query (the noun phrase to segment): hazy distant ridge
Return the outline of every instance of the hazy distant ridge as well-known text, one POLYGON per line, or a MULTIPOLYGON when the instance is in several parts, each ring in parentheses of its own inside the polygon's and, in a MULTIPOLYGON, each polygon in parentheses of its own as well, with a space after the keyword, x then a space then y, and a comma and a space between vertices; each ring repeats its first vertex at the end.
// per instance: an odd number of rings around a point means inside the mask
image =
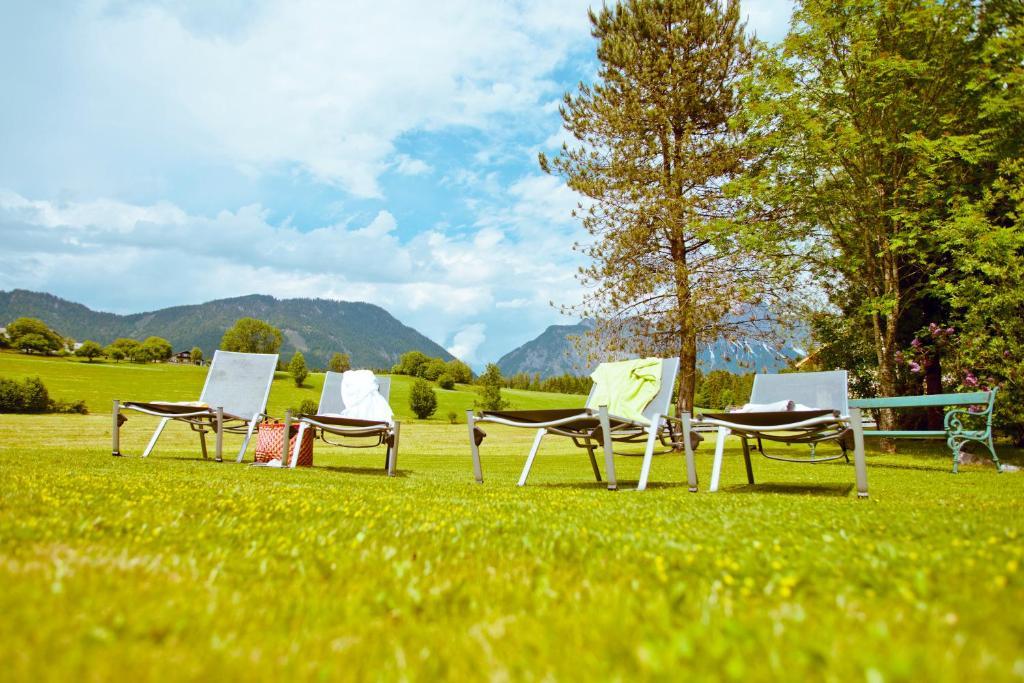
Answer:
POLYGON ((38 317, 64 335, 80 340, 89 339, 105 344, 118 337, 145 338, 153 335, 168 338, 175 350, 186 350, 197 344, 208 356, 219 344, 225 330, 241 317, 252 317, 268 321, 281 329, 285 338, 281 353, 287 357, 300 349, 311 367, 324 367, 333 352, 348 352, 355 367, 391 367, 405 351, 418 350, 430 356, 452 359, 451 355, 442 347, 414 329, 403 324, 381 307, 367 303, 314 299, 278 299, 265 295, 251 295, 128 315, 99 312, 50 294, 19 290, 0 292, 0 326, 20 316, 38 317))

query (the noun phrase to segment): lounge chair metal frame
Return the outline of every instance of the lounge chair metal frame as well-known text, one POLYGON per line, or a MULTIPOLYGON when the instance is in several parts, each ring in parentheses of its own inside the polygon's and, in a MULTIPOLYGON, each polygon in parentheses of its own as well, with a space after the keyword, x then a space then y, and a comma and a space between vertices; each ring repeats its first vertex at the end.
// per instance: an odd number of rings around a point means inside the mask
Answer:
MULTIPOLYGON (((342 373, 326 372, 317 415, 293 414, 290 410, 286 412, 284 423, 285 434, 289 434, 292 423, 298 423, 301 429, 308 427, 314 429, 314 437, 330 445, 346 448, 371 448, 387 445, 384 468, 389 476, 395 476, 400 432, 400 421, 391 423, 328 417, 324 413, 340 413, 344 408, 341 391, 342 373), (329 440, 327 434, 350 438, 363 438, 376 439, 375 443, 350 444, 329 440)), ((282 462, 292 469, 296 466, 299 446, 301 439, 297 439, 295 450, 288 456, 288 439, 284 439, 282 447, 282 462)), ((388 401, 390 392, 390 377, 377 377, 379 392, 388 401)))
MULTIPOLYGON (((849 431, 853 433, 855 474, 858 497, 868 497, 863 428, 860 408, 848 408, 846 370, 814 373, 796 373, 776 375, 756 375, 750 403, 771 403, 783 396, 798 403, 813 405, 830 404, 830 409, 813 411, 819 414, 793 411, 791 423, 781 419, 773 424, 757 425, 748 422, 752 416, 766 415, 762 413, 704 414, 693 418, 692 424, 718 427, 718 434, 709 491, 716 492, 719 486, 725 438, 733 433, 741 438, 748 484, 755 484, 748 439, 757 439, 760 453, 766 458, 784 462, 815 464, 844 458, 849 460, 842 440, 849 431), (812 449, 810 458, 791 458, 767 454, 761 445, 761 439, 791 444, 809 444, 812 449), (829 441, 839 441, 841 454, 817 458, 814 449, 815 445, 829 441)), ((786 413, 778 413, 782 419, 786 413)))
POLYGON ((152 452, 167 423, 173 420, 187 423, 192 431, 199 434, 203 459, 209 459, 205 434, 211 432, 215 433, 215 461, 223 461, 223 433, 245 434, 244 439, 236 459, 240 463, 243 459, 249 443, 258 424, 268 418, 265 409, 279 356, 275 354, 251 354, 216 350, 210 364, 199 401, 219 404, 206 407, 193 407, 181 405, 113 400, 112 455, 120 458, 120 427, 123 421, 122 411, 129 410, 162 418, 140 457, 148 457, 152 452), (251 375, 247 378, 255 387, 266 379, 258 407, 244 405, 245 397, 249 392, 245 389, 234 396, 215 384, 221 377, 230 378, 230 374, 223 371, 224 366, 236 367, 250 365, 251 375), (227 409, 249 414, 237 414, 227 409), (254 408, 256 412, 250 412, 249 408, 254 408))
MULTIPOLYGON (((614 458, 614 443, 632 444, 646 443, 637 490, 645 490, 648 483, 653 456, 659 443, 668 450, 678 448, 681 440, 686 454, 687 481, 690 491, 697 491, 697 479, 691 442, 681 436, 688 431, 688 416, 678 417, 668 415, 679 365, 678 357, 661 360, 661 380, 659 392, 646 406, 642 414, 650 420, 649 424, 610 414, 606 406, 591 407, 594 394, 592 390, 583 409, 578 412, 553 411, 551 420, 526 420, 501 415, 502 411, 483 411, 479 416, 471 409, 466 411, 475 480, 479 483, 484 483, 479 448, 483 438, 476 426, 481 423, 491 423, 514 427, 536 429, 536 435, 518 482, 518 486, 525 486, 544 436, 550 434, 570 438, 576 447, 586 450, 596 479, 600 483, 601 475, 595 452, 598 447, 603 449, 608 490, 618 489, 614 458)), ((537 417, 542 417, 545 411, 536 411, 537 417)))

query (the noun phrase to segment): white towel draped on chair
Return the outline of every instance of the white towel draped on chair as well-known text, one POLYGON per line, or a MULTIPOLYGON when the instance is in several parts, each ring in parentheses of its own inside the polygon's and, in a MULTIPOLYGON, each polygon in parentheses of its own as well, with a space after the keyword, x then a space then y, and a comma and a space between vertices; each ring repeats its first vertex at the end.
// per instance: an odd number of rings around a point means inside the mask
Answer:
POLYGON ((383 421, 393 425, 393 412, 387 400, 380 394, 378 382, 373 372, 369 370, 351 370, 342 374, 341 391, 344 408, 339 415, 340 417, 376 421, 383 421))

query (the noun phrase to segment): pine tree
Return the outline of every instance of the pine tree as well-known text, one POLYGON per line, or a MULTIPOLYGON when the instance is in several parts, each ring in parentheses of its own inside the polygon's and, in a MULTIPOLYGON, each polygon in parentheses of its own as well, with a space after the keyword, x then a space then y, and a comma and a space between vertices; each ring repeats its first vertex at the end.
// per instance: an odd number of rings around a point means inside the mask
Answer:
POLYGON ((542 169, 564 176, 569 186, 590 201, 577 212, 594 242, 581 248, 593 261, 579 277, 590 290, 579 313, 599 318, 598 334, 607 336, 605 347, 681 357, 679 409, 690 410, 694 399, 697 345, 739 333, 748 336, 772 334, 762 305, 787 278, 778 272, 785 263, 786 244, 761 236, 755 223, 742 218, 744 205, 725 188, 751 161, 743 133, 729 124, 742 105, 737 84, 752 61, 752 48, 740 19, 740 0, 630 0, 590 12, 593 35, 598 39, 599 81, 566 95, 561 111, 565 126, 580 144, 572 148, 565 144, 556 158, 539 157, 542 169))
POLYGON ((309 373, 302 353, 297 350, 288 365, 288 371, 292 376, 297 387, 301 387, 309 373))

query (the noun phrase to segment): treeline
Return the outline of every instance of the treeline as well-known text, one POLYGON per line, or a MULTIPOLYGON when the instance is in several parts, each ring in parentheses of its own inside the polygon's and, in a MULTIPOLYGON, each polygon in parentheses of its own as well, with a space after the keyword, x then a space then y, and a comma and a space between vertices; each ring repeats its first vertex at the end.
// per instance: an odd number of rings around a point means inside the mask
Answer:
POLYGON ((724 409, 741 406, 749 402, 754 378, 753 373, 739 375, 725 370, 714 370, 705 374, 698 371, 695 394, 695 405, 703 408, 714 409, 724 409))
POLYGON ((527 373, 517 373, 507 378, 503 378, 502 385, 507 388, 543 392, 584 395, 588 395, 593 385, 593 380, 588 376, 579 376, 568 373, 558 376, 542 379, 539 373, 531 375, 527 373))
POLYGON ((399 362, 390 369, 392 374, 404 375, 421 378, 432 382, 436 381, 441 388, 452 389, 456 383, 467 384, 473 382, 473 372, 467 364, 457 358, 447 362, 439 358, 430 357, 419 351, 411 351, 401 355, 399 362))
MULTIPOLYGON (((143 341, 127 338, 120 338, 105 347, 92 340, 86 340, 79 344, 72 338, 66 337, 37 318, 21 317, 8 324, 0 338, 0 346, 10 347, 27 354, 54 355, 61 356, 73 354, 91 361, 97 358, 109 358, 115 361, 127 360, 140 363, 162 361, 168 360, 174 352, 168 340, 153 335, 143 341)), ((192 354, 194 360, 202 360, 202 351, 194 347, 192 354)))

